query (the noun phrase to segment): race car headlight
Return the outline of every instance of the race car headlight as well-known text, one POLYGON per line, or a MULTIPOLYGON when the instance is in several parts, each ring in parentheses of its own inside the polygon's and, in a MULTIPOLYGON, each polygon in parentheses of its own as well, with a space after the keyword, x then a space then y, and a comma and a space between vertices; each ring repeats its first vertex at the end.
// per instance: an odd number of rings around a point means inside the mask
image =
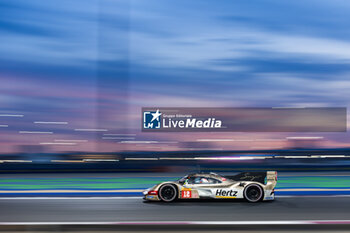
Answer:
POLYGON ((145 189, 147 190, 143 191, 143 195, 147 195, 150 189, 145 189))

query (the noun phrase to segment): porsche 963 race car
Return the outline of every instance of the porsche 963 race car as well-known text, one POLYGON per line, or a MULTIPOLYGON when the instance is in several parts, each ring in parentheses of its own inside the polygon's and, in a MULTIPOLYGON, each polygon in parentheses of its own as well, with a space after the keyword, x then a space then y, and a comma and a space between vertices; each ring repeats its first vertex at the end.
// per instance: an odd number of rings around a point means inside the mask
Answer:
POLYGON ((247 200, 249 202, 256 202, 268 200, 274 200, 274 189, 277 183, 277 171, 268 171, 266 172, 245 172, 232 176, 223 176, 213 173, 197 173, 188 175, 176 181, 170 182, 165 182, 158 184, 153 187, 148 189, 143 192, 145 200, 156 201, 171 202, 180 199, 206 199, 210 198, 215 199, 238 198, 247 200))

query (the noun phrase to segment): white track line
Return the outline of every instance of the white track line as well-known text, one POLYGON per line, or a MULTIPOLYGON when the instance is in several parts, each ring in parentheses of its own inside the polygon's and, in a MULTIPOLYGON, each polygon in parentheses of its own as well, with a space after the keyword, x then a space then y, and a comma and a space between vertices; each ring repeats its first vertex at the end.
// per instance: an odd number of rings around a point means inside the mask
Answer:
POLYGON ((129 221, 107 222, 0 222, 0 226, 17 225, 309 225, 314 224, 312 225, 320 224, 324 225, 325 224, 350 224, 350 220, 292 220, 288 221, 129 221))

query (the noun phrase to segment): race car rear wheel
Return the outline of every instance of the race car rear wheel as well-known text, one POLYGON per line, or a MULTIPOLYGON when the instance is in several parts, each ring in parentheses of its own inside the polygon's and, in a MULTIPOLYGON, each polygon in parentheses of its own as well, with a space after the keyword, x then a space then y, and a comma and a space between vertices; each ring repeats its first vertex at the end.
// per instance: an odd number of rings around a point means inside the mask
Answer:
POLYGON ((178 193, 177 189, 174 185, 168 184, 166 184, 161 186, 158 193, 161 200, 165 202, 171 202, 177 199, 178 193))
POLYGON ((256 184, 249 184, 244 190, 244 198, 249 202, 256 202, 260 201, 263 197, 263 190, 261 186, 256 184))

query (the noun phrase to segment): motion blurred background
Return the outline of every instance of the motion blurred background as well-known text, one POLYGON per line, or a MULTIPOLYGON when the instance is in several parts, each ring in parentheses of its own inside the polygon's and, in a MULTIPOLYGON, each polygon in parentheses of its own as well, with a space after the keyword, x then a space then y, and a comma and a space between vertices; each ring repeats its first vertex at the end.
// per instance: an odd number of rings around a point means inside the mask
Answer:
POLYGON ((159 220, 169 221, 176 220, 297 220, 305 219, 328 220, 350 219, 346 197, 332 199, 332 195, 350 195, 350 133, 343 132, 141 132, 141 107, 235 107, 262 108, 349 107, 350 103, 350 14, 350 2, 339 0, 278 1, 268 0, 233 1, 111 0, 42 1, 38 0, 2 0, 0 4, 0 203, 0 225, 6 222, 72 222, 159 220), (276 196, 301 195, 327 195, 319 198, 285 198, 270 204, 272 211, 267 213, 264 206, 257 207, 252 214, 245 203, 235 203, 235 214, 227 203, 178 205, 171 212, 163 205, 145 205, 140 199, 143 190, 159 182, 176 179, 191 171, 213 171, 222 174, 253 170, 257 171, 276 170, 279 174, 276 196), (132 199, 33 200, 5 199, 28 197, 84 196, 128 196, 132 199))
MULTIPOLYGON (((114 164, 125 157, 122 153, 140 151, 160 152, 177 151, 261 151, 269 150, 268 154, 278 155, 280 150, 287 150, 295 148, 317 149, 316 156, 327 149, 323 155, 346 155, 349 145, 349 132, 327 133, 240 133, 140 133, 141 107, 147 106, 168 107, 347 107, 349 103, 350 82, 349 78, 350 36, 347 29, 350 5, 345 1, 316 1, 298 2, 262 1, 223 1, 218 4, 213 1, 115 1, 103 0, 71 1, 23 1, 17 0, 0 2, 0 78, 0 151, 4 167, 16 167, 21 163, 48 162, 88 162, 108 161, 114 164)), ((305 151, 304 156, 312 155, 305 151)))

